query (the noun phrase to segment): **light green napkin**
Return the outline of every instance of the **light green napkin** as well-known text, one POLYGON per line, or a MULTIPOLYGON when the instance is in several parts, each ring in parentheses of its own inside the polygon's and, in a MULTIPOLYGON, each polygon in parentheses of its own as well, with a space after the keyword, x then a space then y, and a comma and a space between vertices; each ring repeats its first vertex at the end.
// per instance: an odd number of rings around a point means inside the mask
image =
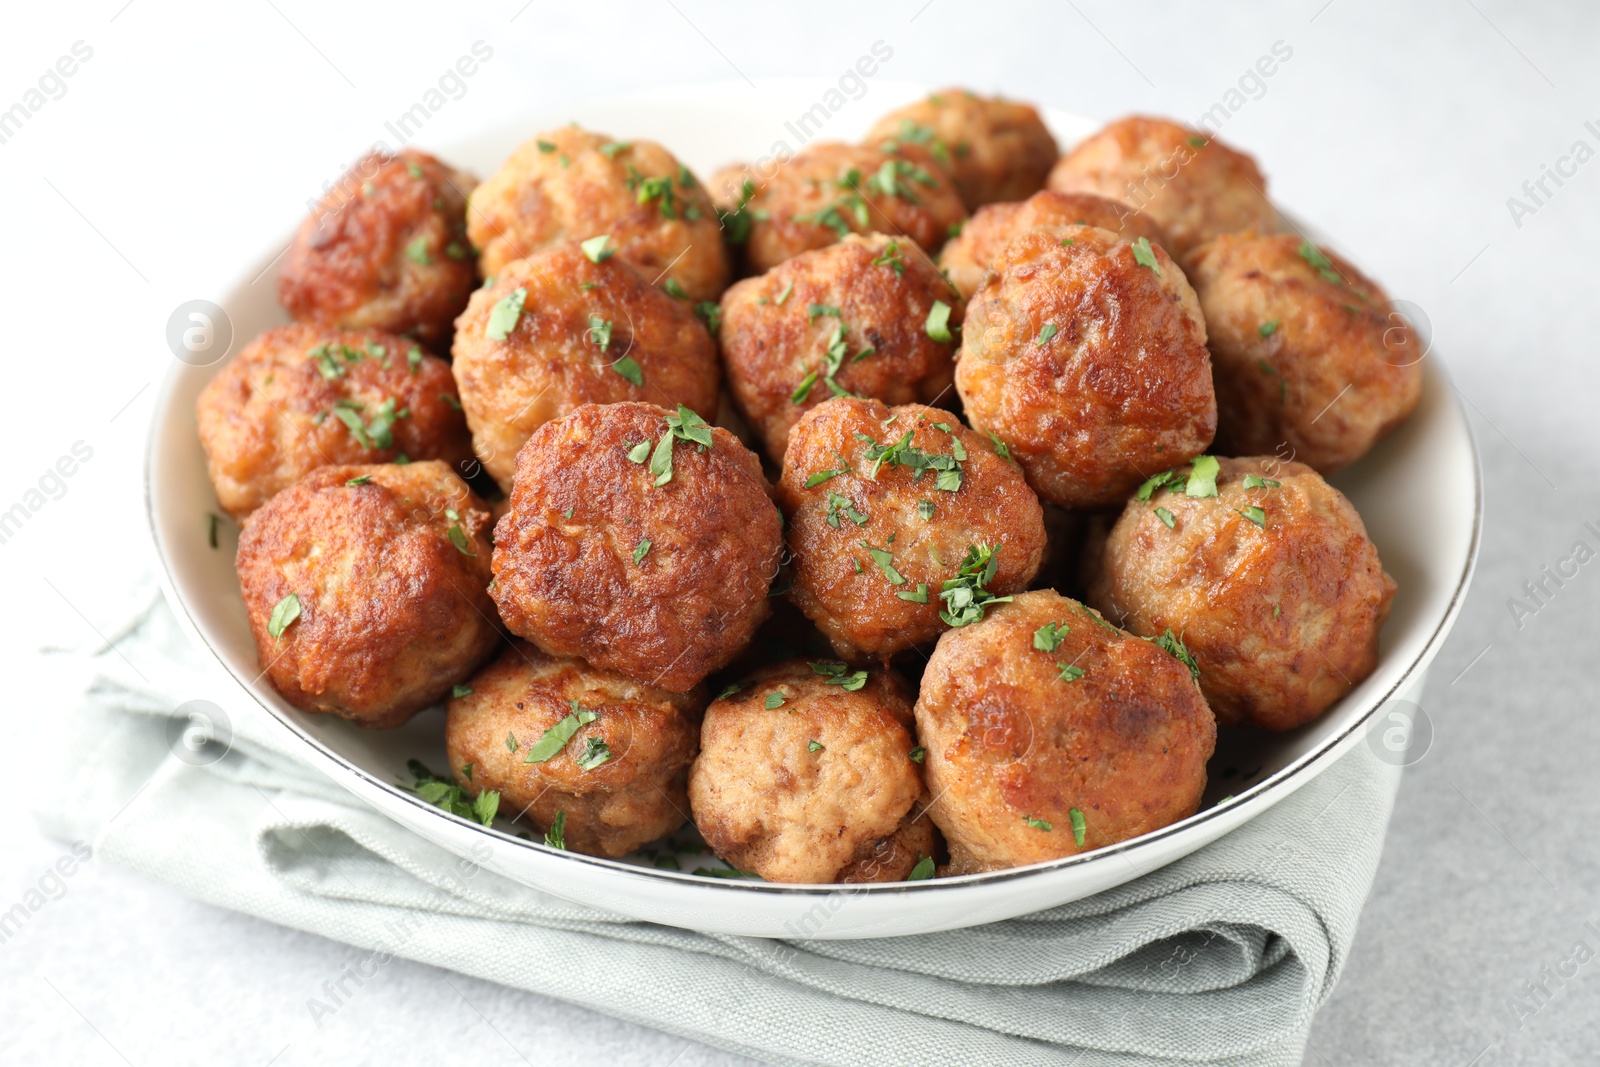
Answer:
POLYGON ((77 780, 52 795, 76 798, 73 806, 37 812, 47 833, 91 842, 99 855, 206 901, 374 950, 371 968, 399 955, 558 998, 710 1044, 781 1063, 969 1065, 1216 1063, 1241 1066, 1299 1064, 1312 1017, 1337 980, 1374 874, 1399 775, 1360 745, 1320 777, 1245 827, 1177 862, 1087 900, 985 927, 922 936, 850 942, 794 942, 702 934, 625 919, 527 889, 434 846, 377 813, 295 757, 289 733, 252 703, 230 699, 231 747, 215 762, 196 761, 173 714, 185 701, 227 692, 158 602, 109 635, 116 647, 59 666, 92 677, 84 702, 61 719, 63 751, 75 753, 77 780))

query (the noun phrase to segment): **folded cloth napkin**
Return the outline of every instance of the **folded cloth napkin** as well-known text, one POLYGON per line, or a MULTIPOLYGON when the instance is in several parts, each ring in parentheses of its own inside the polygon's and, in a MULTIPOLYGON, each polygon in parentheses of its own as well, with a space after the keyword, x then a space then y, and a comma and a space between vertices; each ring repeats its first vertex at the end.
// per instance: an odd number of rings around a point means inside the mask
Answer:
POLYGON ((911 937, 853 941, 784 941, 698 933, 626 919, 518 885, 421 839, 372 809, 296 757, 294 736, 252 702, 241 700, 188 643, 168 609, 153 596, 101 648, 69 665, 90 675, 86 699, 60 722, 79 771, 70 788, 53 792, 75 803, 36 812, 47 833, 92 843, 99 855, 209 902, 373 950, 369 967, 399 955, 552 997, 778 1063, 971 1065, 1215 1063, 1242 1066, 1299 1064, 1313 1014, 1336 982, 1374 874, 1399 775, 1360 745, 1311 783, 1247 825, 1186 858, 1089 899, 978 928, 911 937), (225 706, 228 736, 196 751, 184 703, 200 697, 225 706))

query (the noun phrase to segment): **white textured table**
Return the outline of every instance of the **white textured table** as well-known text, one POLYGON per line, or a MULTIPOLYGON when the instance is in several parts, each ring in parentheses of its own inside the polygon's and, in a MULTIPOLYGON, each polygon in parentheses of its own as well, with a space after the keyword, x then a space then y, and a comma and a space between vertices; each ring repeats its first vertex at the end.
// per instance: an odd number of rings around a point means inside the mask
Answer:
MULTIPOLYGON (((955 0, 813 3, 789 12, 701 0, 635 6, 495 3, 472 17, 438 5, 388 4, 359 15, 298 0, 228 6, 108 0, 80 7, 31 5, 0 34, 0 112, 22 101, 30 116, 0 123, 0 201, 6 205, 7 451, 0 512, 23 502, 30 517, 0 541, 8 603, 0 622, 18 695, 2 718, 16 791, 0 822, 0 913, 36 889, 52 899, 0 945, 0 1046, 14 1062, 396 1063, 484 1054, 539 1063, 733 1063, 728 1055, 549 1001, 396 960, 317 1027, 306 1004, 361 955, 356 950, 190 902, 92 861, 57 882, 47 873, 65 848, 39 839, 23 811, 52 792, 51 768, 74 754, 41 752, 29 739, 74 682, 25 653, 49 632, 89 641, 115 618, 117 595, 137 559, 140 449, 152 382, 165 370, 164 322, 178 303, 205 296, 294 222, 305 203, 481 39, 494 53, 429 119, 417 142, 434 145, 550 102, 671 82, 839 73, 880 40, 892 50, 883 77, 994 90, 1105 118, 1137 109, 1192 119, 1222 104, 1225 136, 1261 157, 1279 200, 1334 235, 1340 248, 1432 319, 1436 346, 1472 410, 1488 482, 1489 517, 1477 583, 1424 702, 1436 732, 1431 751, 1409 772, 1352 962, 1312 1036, 1311 1064, 1591 1063, 1597 1056, 1600 849, 1595 645, 1600 563, 1570 564, 1559 584, 1545 575, 1581 541, 1600 551, 1600 489, 1589 429, 1600 384, 1591 260, 1600 238, 1600 97, 1592 54, 1600 13, 1578 4, 1536 11, 1501 0, 1402 5, 1351 0, 1213 10, 1110 3, 987 5, 975 20, 955 0), (1292 53, 1267 80, 1239 80, 1275 45, 1292 53), (76 446, 91 453, 68 478, 39 480, 76 446)), ((869 90, 852 108, 880 110, 869 90)))

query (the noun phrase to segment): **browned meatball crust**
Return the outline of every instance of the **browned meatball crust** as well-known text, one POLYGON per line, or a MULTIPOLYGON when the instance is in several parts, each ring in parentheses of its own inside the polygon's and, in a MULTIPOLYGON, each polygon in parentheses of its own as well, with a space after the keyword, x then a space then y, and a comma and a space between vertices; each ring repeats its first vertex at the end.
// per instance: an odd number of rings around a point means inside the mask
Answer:
POLYGON ((918 246, 905 239, 876 234, 864 237, 853 235, 829 247, 797 255, 762 276, 737 283, 724 294, 719 338, 733 396, 774 462, 782 463, 790 428, 810 409, 836 395, 847 393, 897 404, 916 402, 953 404, 955 328, 961 320, 961 300, 918 246), (930 336, 927 319, 939 301, 950 310, 943 341, 930 336))
POLYGON ((1217 451, 1233 454, 1276 453, 1301 461, 1327 474, 1354 462, 1409 416, 1421 396, 1423 344, 1404 319, 1393 311, 1384 291, 1340 257, 1294 235, 1264 236, 1249 233, 1222 236, 1194 251, 1189 270, 1206 319, 1218 406, 1217 451))
POLYGON ((279 301, 294 319, 328 326, 380 330, 415 337, 438 352, 448 349, 452 324, 477 284, 476 256, 466 235, 465 208, 476 179, 423 152, 407 149, 393 155, 374 152, 355 163, 301 225, 288 251, 278 279, 279 301))
POLYGON ((1019 203, 995 203, 979 209, 956 236, 945 245, 939 261, 949 279, 968 300, 987 279, 1005 247, 1020 234, 1033 230, 1045 230, 1060 238, 1072 238, 1074 228, 1087 225, 1107 230, 1133 242, 1142 236, 1153 245, 1163 245, 1166 237, 1147 216, 1117 201, 1086 193, 1067 194, 1044 190, 1019 203))
POLYGON ((933 801, 929 812, 950 845, 950 875, 996 870, 1069 856, 1136 837, 1193 814, 1199 806, 1217 726, 1186 666, 1154 644, 1118 631, 1078 603, 1047 589, 1023 594, 991 611, 982 622, 945 633, 928 663, 915 711, 920 740, 926 747, 925 773, 933 801), (1075 840, 1074 811, 1082 818, 1082 843, 1075 840))
POLYGON ((285 700, 305 711, 333 714, 370 727, 395 727, 450 693, 501 641, 487 587, 490 580, 489 511, 443 463, 432 461, 398 465, 327 466, 314 471, 259 509, 241 534, 235 563, 262 670, 285 700))
POLYGON ((674 694, 589 665, 580 659, 550 657, 524 642, 513 641, 500 656, 468 681, 469 693, 451 700, 447 707, 446 738, 451 770, 466 792, 498 791, 500 815, 526 818, 543 834, 563 815, 565 848, 594 856, 619 857, 673 832, 685 823, 687 772, 699 746, 699 715, 705 700, 703 693, 674 694), (549 754, 546 733, 571 716, 576 730, 560 748, 549 754))
POLYGON ((715 300, 729 282, 730 270, 715 211, 706 192, 690 170, 659 144, 645 140, 620 141, 573 126, 544 132, 519 147, 472 195, 467 220, 471 241, 480 251, 484 275, 495 276, 513 260, 526 258, 551 244, 582 241, 608 234, 619 258, 636 266, 649 282, 679 289, 691 300, 715 300))
POLYGON ((908 239, 931 254, 939 250, 953 226, 968 215, 949 177, 924 147, 908 144, 898 145, 892 153, 875 146, 823 143, 812 146, 783 164, 771 177, 756 176, 754 193, 744 203, 742 218, 730 224, 748 228, 746 255, 751 270, 764 272, 801 253, 836 243, 849 233, 881 232, 908 239))
POLYGON ((1028 232, 1013 240, 994 266, 998 273, 969 303, 956 372, 956 385, 972 425, 1003 440, 1041 498, 1064 506, 1089 508, 1118 504, 1149 474, 1200 454, 1214 437, 1216 413, 1205 327, 1195 294, 1162 247, 1128 240, 1096 227, 1079 227, 1068 240, 1047 232, 1028 232))
POLYGON ((1170 630, 1181 638, 1198 665, 1201 686, 1220 723, 1284 731, 1313 720, 1376 667, 1379 632, 1397 586, 1383 568, 1358 514, 1345 497, 1308 466, 1267 457, 1221 459, 1215 496, 1190 497, 1184 484, 1155 490, 1149 500, 1132 499, 1110 532, 1090 594, 1091 602, 1135 633, 1155 637, 1170 630))
POLYGON ((1219 234, 1252 229, 1272 233, 1281 226, 1278 214, 1266 196, 1266 180, 1253 158, 1197 130, 1164 119, 1132 116, 1114 122, 1080 142, 1057 163, 1049 175, 1048 187, 1056 191, 1093 193, 1123 201, 1151 217, 1167 233, 1169 251, 1181 261, 1192 247, 1219 234))
POLYGON ((774 882, 832 883, 845 873, 860 881, 903 879, 919 859, 909 852, 926 842, 932 855, 931 835, 884 845, 882 840, 896 836, 924 789, 918 766, 911 758, 915 746, 907 688, 898 678, 881 671, 854 673, 837 664, 790 661, 774 665, 745 681, 738 692, 713 702, 706 712, 701 735, 701 751, 690 773, 689 797, 695 824, 714 852, 730 864, 774 882))
POLYGON ((376 331, 350 331, 300 324, 270 329, 248 345, 206 385, 197 402, 198 430, 218 502, 239 521, 311 470, 327 465, 388 462, 400 457, 441 460, 452 466, 471 464, 470 442, 450 366, 409 340, 376 331))
POLYGON ((1040 190, 1059 155, 1059 148, 1035 107, 994 97, 986 99, 960 87, 938 91, 917 102, 888 113, 875 124, 865 140, 871 145, 886 141, 922 145, 951 175, 956 187, 969 211, 993 202, 1021 200, 1040 190))
POLYGON ((956 580, 977 545, 993 553, 995 568, 982 587, 995 597, 1023 591, 1038 569, 1047 543, 1041 506, 1017 468, 994 453, 989 439, 968 429, 950 413, 914 404, 890 409, 879 401, 839 398, 813 409, 794 429, 777 493, 787 519, 788 542, 793 558, 790 597, 830 640, 837 654, 851 660, 888 660, 897 653, 935 639, 949 624, 945 615, 958 606, 940 596, 945 582, 956 580))
POLYGON ((768 611, 767 597, 783 548, 779 515, 768 494, 757 457, 724 429, 707 426, 682 408, 675 416, 651 404, 585 405, 537 429, 519 453, 510 510, 495 528, 493 595, 507 627, 553 655, 579 657, 648 685, 684 693, 742 652, 768 611))
POLYGON ((595 262, 576 244, 562 244, 504 266, 491 284, 477 291, 458 322, 453 367, 477 455, 502 488, 510 488, 518 451, 535 428, 584 404, 644 401, 674 409, 681 403, 708 419, 716 415, 720 373, 714 341, 688 304, 651 285, 635 269, 615 256, 595 262))

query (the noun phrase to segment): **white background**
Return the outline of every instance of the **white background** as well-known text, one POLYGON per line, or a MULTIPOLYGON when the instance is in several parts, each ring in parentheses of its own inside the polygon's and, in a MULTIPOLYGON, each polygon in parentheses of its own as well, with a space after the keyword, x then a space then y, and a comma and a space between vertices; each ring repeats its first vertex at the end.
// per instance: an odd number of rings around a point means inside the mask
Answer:
MULTIPOLYGON (((1196 119, 1280 40, 1294 55, 1228 123, 1222 135, 1259 156, 1280 202, 1334 236, 1337 246, 1432 319, 1435 346, 1470 408, 1489 484, 1489 522, 1477 586, 1428 690, 1434 749, 1410 771, 1350 968, 1313 1034, 1308 1063, 1502 1064, 1594 1060, 1597 963, 1546 986, 1537 1014, 1519 1020, 1508 1003, 1572 953, 1599 915, 1595 703, 1600 564, 1591 564, 1518 629, 1505 602, 1600 521, 1592 422, 1600 384, 1593 250, 1600 238, 1600 162, 1589 162, 1516 224, 1506 202, 1581 139, 1600 151, 1600 13, 1590 4, 1341 0, 1228 6, 1139 3, 1016 4, 905 0, 782 6, 707 1, 338 5, 292 0, 14 5, 0 40, 0 108, 8 107, 79 40, 94 54, 0 151, 6 355, 0 511, 16 502, 80 440, 94 455, 0 552, 8 605, 0 620, 12 694, 2 719, 14 793, 0 822, 0 905, 13 903, 63 849, 34 832, 27 808, 74 801, 52 793, 52 771, 75 757, 36 744, 37 726, 68 703, 80 679, 57 677, 27 652, 48 635, 94 642, 144 558, 139 469, 153 385, 169 366, 164 323, 180 302, 220 294, 249 260, 278 247, 306 204, 478 39, 495 54, 417 139, 426 148, 567 100, 670 83, 839 74, 878 39, 894 49, 879 77, 996 91, 1105 119, 1136 110, 1196 119)), ((359 952, 191 902, 92 862, 22 934, 0 947, 0 1046, 22 1062, 412 1063, 481 1054, 538 1063, 735 1063, 727 1055, 545 1000, 398 961, 319 1031, 304 1002, 359 952)), ((871 92, 850 107, 879 110, 871 92)))

